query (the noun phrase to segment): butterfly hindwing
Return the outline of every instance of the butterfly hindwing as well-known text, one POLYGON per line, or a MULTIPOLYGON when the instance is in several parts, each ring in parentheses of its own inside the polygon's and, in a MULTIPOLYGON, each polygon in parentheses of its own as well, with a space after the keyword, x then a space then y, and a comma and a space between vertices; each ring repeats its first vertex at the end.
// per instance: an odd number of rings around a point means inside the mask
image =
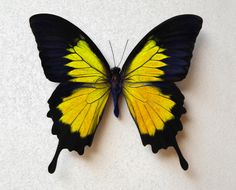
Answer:
POLYGON ((159 149, 173 146, 178 154, 182 168, 187 169, 188 165, 181 153, 175 138, 177 131, 182 130, 182 125, 180 119, 181 115, 186 112, 184 106, 183 108, 184 97, 178 88, 174 84, 173 82, 181 80, 185 77, 188 71, 196 38, 202 26, 202 20, 200 17, 193 15, 182 15, 180 16, 174 17, 164 22, 155 28, 150 32, 141 40, 128 57, 122 69, 123 82, 123 92, 131 114, 139 130, 143 144, 145 145, 150 144, 154 153, 158 152, 159 149))
POLYGON ((164 148, 166 149, 169 146, 173 146, 180 152, 177 152, 180 158, 181 166, 186 169, 188 166, 182 155, 176 142, 175 138, 177 131, 182 130, 182 125, 180 121, 181 115, 186 112, 185 108, 183 107, 184 97, 177 87, 172 83, 168 82, 156 83, 129 83, 125 82, 123 92, 130 112, 138 128, 143 144, 144 145, 150 144, 152 149, 153 153, 157 153, 159 149, 164 148))
MULTIPOLYGON (((48 117, 52 118, 54 122, 52 129, 52 134, 57 134, 59 141, 58 149, 68 148, 70 151, 75 150, 81 155, 84 153, 84 149, 86 145, 91 146, 94 134, 98 125, 100 121, 107 101, 109 96, 110 88, 109 84, 85 84, 70 82, 66 83, 61 83, 56 89, 53 93, 48 102, 50 107, 50 111, 48 113, 48 117)), ((54 160, 48 170, 51 172, 55 169, 56 155, 54 160)))
POLYGON ((52 118, 53 122, 52 133, 58 136, 59 142, 57 150, 53 159, 48 169, 51 174, 55 171, 57 159, 61 150, 65 148, 69 149, 70 151, 75 150, 80 154, 84 154, 84 149, 86 145, 91 146, 94 134, 100 121, 110 93, 110 83, 109 85, 110 70, 109 65, 99 50, 86 34, 71 23, 62 18, 54 15, 44 14, 35 15, 30 18, 30 25, 35 36, 36 41, 38 45, 39 53, 44 71, 47 78, 52 81, 60 83, 53 93, 48 102, 50 109, 48 113, 48 117, 52 118))

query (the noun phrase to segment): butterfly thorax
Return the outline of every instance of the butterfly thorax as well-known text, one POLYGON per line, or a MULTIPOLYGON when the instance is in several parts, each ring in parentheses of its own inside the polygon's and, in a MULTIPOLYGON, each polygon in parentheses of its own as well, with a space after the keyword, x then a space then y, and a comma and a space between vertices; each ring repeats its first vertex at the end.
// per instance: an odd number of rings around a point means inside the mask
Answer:
POLYGON ((110 80, 111 86, 111 91, 113 99, 114 107, 114 113, 117 118, 119 115, 119 110, 118 103, 119 97, 121 93, 122 89, 121 82, 121 69, 117 67, 115 67, 111 69, 111 82, 110 80))

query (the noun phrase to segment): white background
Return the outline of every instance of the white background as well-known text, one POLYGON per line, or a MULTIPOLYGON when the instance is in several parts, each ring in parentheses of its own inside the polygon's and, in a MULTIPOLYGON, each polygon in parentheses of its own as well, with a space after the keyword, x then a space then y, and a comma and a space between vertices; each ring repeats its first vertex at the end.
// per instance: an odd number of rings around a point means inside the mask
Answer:
POLYGON ((173 189, 206 190, 213 189, 236 189, 236 105, 235 101, 236 93, 235 85, 236 81, 236 16, 235 1, 196 0, 140 1, 135 0, 121 1, 99 1, 57 0, 45 1, 27 0, 23 1, 1 0, 0 5, 0 146, 0 189, 58 189, 94 189, 99 190, 122 189, 126 190, 173 189), (52 176, 48 173, 47 168, 54 154, 58 141, 56 136, 51 135, 51 129, 52 121, 45 116, 48 110, 47 100, 57 85, 45 79, 39 59, 35 41, 29 26, 28 20, 31 15, 44 12, 57 14, 71 21, 89 35, 101 50, 112 67, 113 62, 108 40, 112 40, 116 61, 120 59, 126 40, 130 39, 125 58, 143 36, 159 23, 175 15, 186 13, 200 14, 204 21, 202 30, 197 40, 190 70, 186 79, 178 84, 186 98, 185 103, 188 113, 182 117, 184 129, 178 136, 179 144, 190 166, 189 171, 183 171, 180 166, 175 152, 172 148, 162 150, 157 154, 153 154, 149 146, 143 148, 137 129, 129 113, 124 98, 120 104, 121 116, 118 120, 113 116, 111 102, 107 108, 91 148, 86 150, 85 156, 80 156, 76 153, 63 150, 59 158, 56 172, 52 176))

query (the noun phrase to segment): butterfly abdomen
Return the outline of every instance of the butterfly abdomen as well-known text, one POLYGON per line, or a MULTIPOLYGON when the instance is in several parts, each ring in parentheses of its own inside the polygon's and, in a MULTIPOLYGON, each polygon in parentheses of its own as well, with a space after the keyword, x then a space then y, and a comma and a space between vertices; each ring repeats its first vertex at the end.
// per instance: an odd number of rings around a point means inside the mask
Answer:
POLYGON ((114 107, 114 113, 117 118, 119 115, 119 109, 118 105, 119 97, 121 93, 122 89, 121 80, 120 68, 116 67, 115 66, 112 70, 111 68, 111 75, 112 73, 110 84, 111 82, 111 91, 113 99, 114 107))

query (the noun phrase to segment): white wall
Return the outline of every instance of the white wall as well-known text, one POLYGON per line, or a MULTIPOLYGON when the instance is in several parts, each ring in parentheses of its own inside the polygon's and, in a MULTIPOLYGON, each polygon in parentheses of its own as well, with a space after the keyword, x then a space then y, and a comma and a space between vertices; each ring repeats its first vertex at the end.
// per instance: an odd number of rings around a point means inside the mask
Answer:
POLYGON ((191 190, 212 189, 236 189, 236 105, 235 101, 236 93, 236 16, 235 1, 195 0, 138 1, 134 0, 104 1, 54 0, 43 1, 27 0, 23 1, 1 0, 0 5, 0 146, 0 189, 58 189, 93 189, 99 190, 122 189, 126 190, 137 189, 145 190, 154 189, 187 189, 191 190), (190 71, 186 79, 178 84, 186 98, 185 104, 188 112, 183 118, 184 131, 178 134, 178 140, 183 153, 190 164, 189 170, 185 172, 181 169, 176 155, 173 149, 162 150, 156 155, 151 152, 150 147, 143 147, 136 127, 131 118, 124 100, 121 103, 121 116, 119 120, 113 116, 111 103, 108 107, 92 146, 81 158, 77 153, 64 150, 60 155, 56 172, 51 176, 47 171, 47 167, 53 156, 57 143, 57 138, 51 134, 52 121, 45 116, 48 110, 47 100, 56 86, 45 78, 40 63, 35 41, 29 26, 28 20, 31 15, 43 12, 57 14, 71 21, 87 33, 98 46, 112 66, 112 55, 109 47, 108 40, 112 41, 116 59, 120 59, 126 39, 130 40, 125 57, 146 33, 155 26, 166 19, 179 14, 188 13, 198 14, 204 19, 203 28, 198 37, 190 71))

